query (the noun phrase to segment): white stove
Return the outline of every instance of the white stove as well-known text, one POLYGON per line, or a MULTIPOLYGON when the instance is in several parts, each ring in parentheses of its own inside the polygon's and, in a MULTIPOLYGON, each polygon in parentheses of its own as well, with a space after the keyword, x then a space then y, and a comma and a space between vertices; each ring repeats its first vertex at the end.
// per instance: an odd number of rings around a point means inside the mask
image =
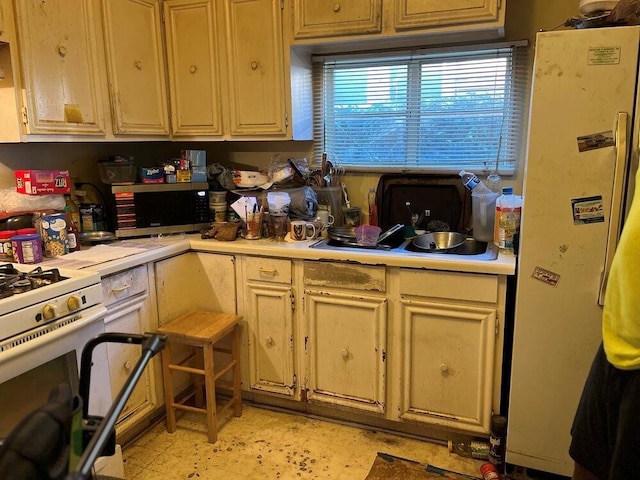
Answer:
POLYGON ((82 311, 102 303, 102 293, 99 274, 92 272, 77 270, 51 269, 39 266, 7 263, 0 265, 0 352, 3 352, 22 342, 14 337, 23 337, 25 333, 36 331, 41 335, 51 329, 59 328, 61 320, 65 319, 67 325, 80 318, 82 311))
MULTIPOLYGON (((95 272, 49 268, 45 264, 35 265, 5 263, 0 265, 0 410, 5 412, 19 409, 12 419, 0 418, 0 438, 26 413, 44 403, 52 386, 64 382, 77 388, 82 350, 89 340, 105 331, 104 318, 106 314, 99 275, 95 272), (12 398, 22 399, 18 405, 4 405, 12 398), (34 395, 35 384, 39 391, 34 395)), ((104 415, 112 404, 106 348, 103 344, 94 350, 89 401, 91 415, 104 415), (93 379, 100 380, 99 386, 93 379)))

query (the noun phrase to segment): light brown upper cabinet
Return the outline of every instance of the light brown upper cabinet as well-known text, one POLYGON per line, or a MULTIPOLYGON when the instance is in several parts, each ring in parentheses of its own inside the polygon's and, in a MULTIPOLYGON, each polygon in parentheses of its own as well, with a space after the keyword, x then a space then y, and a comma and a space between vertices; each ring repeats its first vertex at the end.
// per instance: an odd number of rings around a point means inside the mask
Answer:
POLYGON ((382 32, 382 0, 338 0, 334 1, 318 0, 294 0, 294 38, 327 37, 341 35, 375 34, 382 32))
POLYGON ((160 0, 103 0, 103 6, 107 67, 114 134, 169 135, 168 112, 160 0))
POLYGON ((225 25, 229 95, 230 134, 234 136, 253 135, 280 135, 284 137, 287 133, 287 123, 285 101, 286 86, 282 32, 282 13, 280 0, 225 0, 225 25))
POLYGON ((100 13, 93 0, 50 0, 46 1, 15 1, 15 12, 20 61, 15 63, 20 64, 21 78, 25 94, 22 121, 26 134, 68 134, 79 135, 104 134, 104 123, 98 49, 100 31, 100 13))
POLYGON ((223 51, 219 41, 219 24, 218 12, 212 0, 164 0, 164 8, 165 30, 170 92, 171 121, 173 135, 223 135, 223 129, 221 81, 221 67, 224 63, 219 59, 223 51))
POLYGON ((359 41, 355 48, 366 48, 366 44, 373 44, 376 40, 386 42, 405 41, 412 36, 421 36, 421 43, 453 42, 494 39, 504 37, 505 0, 332 0, 290 0, 292 4, 293 27, 291 33, 295 44, 323 44, 327 42, 350 42, 359 41))

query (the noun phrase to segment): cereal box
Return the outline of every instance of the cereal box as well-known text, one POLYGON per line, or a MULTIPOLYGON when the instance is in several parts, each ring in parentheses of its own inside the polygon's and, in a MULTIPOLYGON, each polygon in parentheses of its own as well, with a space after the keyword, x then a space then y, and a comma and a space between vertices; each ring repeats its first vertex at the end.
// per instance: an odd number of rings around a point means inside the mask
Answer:
POLYGON ((67 194, 71 192, 70 178, 69 171, 51 170, 15 170, 16 190, 19 193, 33 195, 56 194, 67 194))

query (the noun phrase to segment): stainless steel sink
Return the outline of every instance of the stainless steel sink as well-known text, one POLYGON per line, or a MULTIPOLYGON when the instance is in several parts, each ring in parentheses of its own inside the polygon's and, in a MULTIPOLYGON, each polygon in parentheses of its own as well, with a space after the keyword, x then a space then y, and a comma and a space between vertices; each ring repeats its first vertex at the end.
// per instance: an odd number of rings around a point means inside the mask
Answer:
POLYGON ((468 256, 474 260, 491 261, 496 259, 498 255, 498 250, 496 246, 491 243, 476 240, 472 238, 467 238, 463 244, 455 248, 442 253, 435 253, 420 249, 414 246, 411 240, 406 240, 400 245, 394 248, 387 246, 370 247, 342 246, 330 243, 326 238, 314 243, 310 248, 329 250, 375 250, 381 250, 381 253, 386 252, 393 254, 401 253, 414 256, 430 256, 436 258, 443 258, 449 256, 468 256))

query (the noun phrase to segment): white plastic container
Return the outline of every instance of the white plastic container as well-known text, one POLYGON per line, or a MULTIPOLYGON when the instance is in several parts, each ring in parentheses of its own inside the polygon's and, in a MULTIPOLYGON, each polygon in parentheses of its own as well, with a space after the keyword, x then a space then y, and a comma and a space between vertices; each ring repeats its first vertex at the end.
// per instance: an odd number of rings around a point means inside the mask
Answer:
POLYGON ((492 242, 494 238, 494 226, 496 206, 496 200, 500 195, 492 191, 476 188, 472 191, 472 218, 473 238, 479 241, 492 242))

